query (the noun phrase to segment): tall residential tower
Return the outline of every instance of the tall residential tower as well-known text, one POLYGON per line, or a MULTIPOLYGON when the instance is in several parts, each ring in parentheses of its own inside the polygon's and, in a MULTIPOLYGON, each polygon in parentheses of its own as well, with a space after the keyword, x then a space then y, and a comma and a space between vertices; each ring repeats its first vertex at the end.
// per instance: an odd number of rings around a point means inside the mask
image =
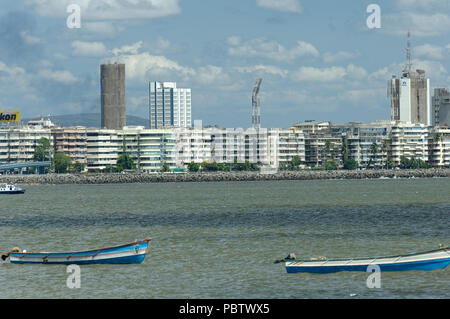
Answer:
POLYGON ((174 82, 150 82, 149 93, 149 124, 150 128, 161 128, 165 126, 187 127, 191 127, 191 88, 177 88, 176 83, 174 82))
POLYGON ((100 69, 101 77, 101 127, 108 129, 122 129, 122 127, 126 125, 126 116, 125 93, 125 64, 116 64, 102 64, 100 69))

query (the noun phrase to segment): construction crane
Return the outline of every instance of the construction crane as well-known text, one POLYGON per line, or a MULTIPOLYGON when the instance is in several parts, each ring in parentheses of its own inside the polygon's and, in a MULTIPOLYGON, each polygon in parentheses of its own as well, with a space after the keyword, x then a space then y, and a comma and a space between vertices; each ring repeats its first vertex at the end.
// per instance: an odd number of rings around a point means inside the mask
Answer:
POLYGON ((262 80, 262 78, 258 78, 256 82, 253 89, 252 100, 252 128, 255 129, 260 129, 261 124, 260 117, 260 100, 258 96, 262 80))

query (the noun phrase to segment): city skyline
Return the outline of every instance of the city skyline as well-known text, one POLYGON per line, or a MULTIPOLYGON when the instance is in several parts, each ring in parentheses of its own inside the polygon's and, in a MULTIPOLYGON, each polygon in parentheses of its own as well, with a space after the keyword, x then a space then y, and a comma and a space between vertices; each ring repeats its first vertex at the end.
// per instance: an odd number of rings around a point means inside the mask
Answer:
POLYGON ((251 127, 251 95, 255 79, 264 78, 260 91, 262 127, 287 127, 305 120, 329 121, 339 123, 354 121, 370 122, 390 119, 390 102, 386 94, 386 82, 394 75, 399 76, 406 63, 406 33, 411 30, 413 69, 424 69, 431 81, 429 89, 450 87, 449 67, 450 43, 446 35, 450 22, 450 7, 448 1, 433 1, 420 2, 414 0, 378 1, 381 11, 381 29, 369 29, 366 24, 368 3, 345 4, 328 1, 320 5, 304 0, 254 0, 243 3, 236 1, 212 1, 205 4, 198 1, 138 1, 125 7, 125 1, 115 1, 116 9, 106 8, 101 15, 98 11, 104 0, 81 1, 81 29, 69 29, 66 24, 68 5, 79 1, 27 0, 5 5, 0 16, 0 83, 4 89, 0 99, 3 109, 21 109, 21 117, 28 118, 48 114, 98 113, 100 109, 100 86, 98 65, 118 61, 126 64, 127 114, 148 118, 148 84, 153 81, 176 82, 182 87, 192 88, 192 121, 199 119, 206 125, 219 125, 223 127, 251 127))

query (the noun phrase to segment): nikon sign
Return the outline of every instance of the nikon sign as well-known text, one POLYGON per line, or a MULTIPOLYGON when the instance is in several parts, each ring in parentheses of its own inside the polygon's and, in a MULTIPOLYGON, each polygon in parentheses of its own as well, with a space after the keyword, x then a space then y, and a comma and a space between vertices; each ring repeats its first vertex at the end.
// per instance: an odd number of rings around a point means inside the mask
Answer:
POLYGON ((0 122, 19 122, 20 120, 20 111, 0 111, 0 122))

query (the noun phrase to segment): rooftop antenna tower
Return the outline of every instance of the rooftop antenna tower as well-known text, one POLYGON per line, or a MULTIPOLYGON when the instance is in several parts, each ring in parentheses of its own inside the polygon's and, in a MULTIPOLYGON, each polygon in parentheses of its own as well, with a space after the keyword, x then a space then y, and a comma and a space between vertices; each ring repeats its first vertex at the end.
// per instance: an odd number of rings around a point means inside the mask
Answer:
POLYGON ((258 78, 256 82, 253 89, 252 100, 252 128, 255 129, 260 129, 261 124, 260 117, 260 100, 258 96, 262 80, 262 78, 258 78))
POLYGON ((408 32, 407 52, 407 60, 406 71, 410 76, 412 69, 412 65, 411 48, 411 35, 409 31, 408 32))

